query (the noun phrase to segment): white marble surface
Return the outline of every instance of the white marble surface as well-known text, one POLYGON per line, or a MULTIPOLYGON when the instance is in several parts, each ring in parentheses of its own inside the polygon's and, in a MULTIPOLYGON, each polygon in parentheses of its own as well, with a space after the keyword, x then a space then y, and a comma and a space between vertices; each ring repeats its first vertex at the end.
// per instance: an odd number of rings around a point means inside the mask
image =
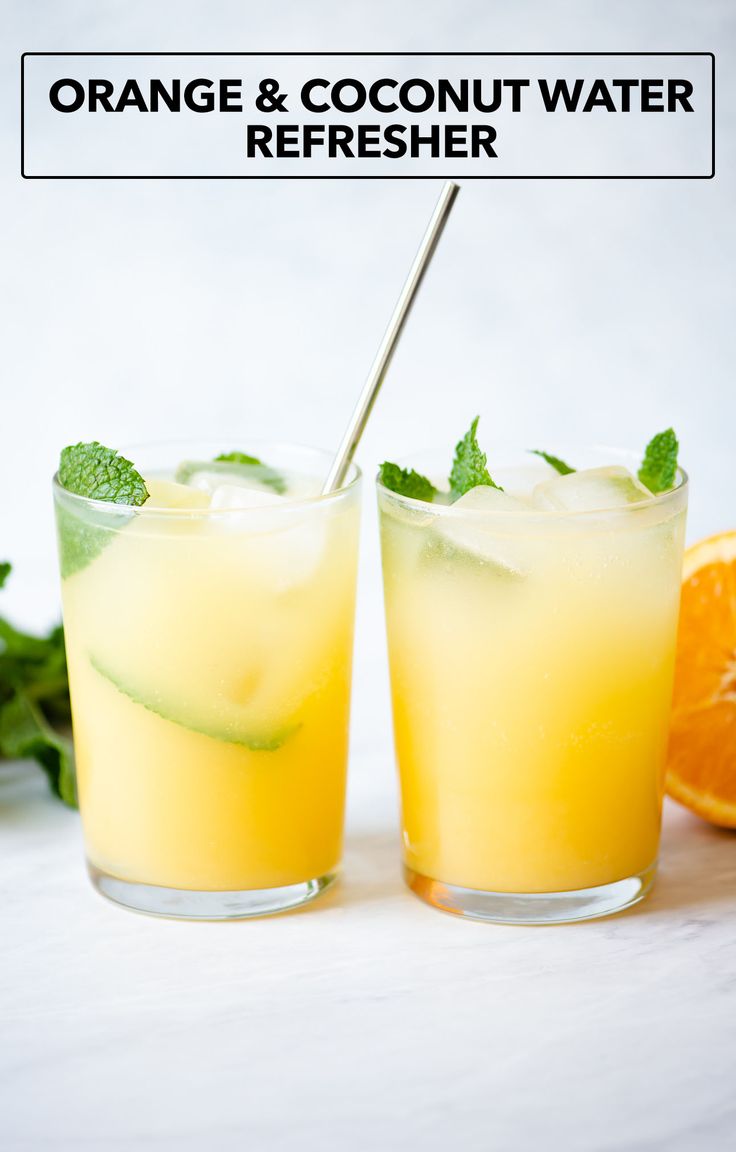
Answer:
POLYGON ((561 928, 520 929, 467 922, 433 911, 405 892, 399 877, 392 779, 385 763, 358 759, 353 772, 344 879, 336 890, 302 912, 264 920, 217 925, 160 921, 120 910, 94 893, 83 872, 78 817, 51 799, 35 769, 7 766, 0 771, 0 873, 3 879, 2 964, 0 970, 0 1145, 7 1151, 258 1149, 273 1152, 462 1149, 467 1152, 545 1149, 563 1152, 707 1152, 733 1148, 736 1120, 736 839, 671 806, 667 810, 660 879, 648 902, 616 918, 561 928))

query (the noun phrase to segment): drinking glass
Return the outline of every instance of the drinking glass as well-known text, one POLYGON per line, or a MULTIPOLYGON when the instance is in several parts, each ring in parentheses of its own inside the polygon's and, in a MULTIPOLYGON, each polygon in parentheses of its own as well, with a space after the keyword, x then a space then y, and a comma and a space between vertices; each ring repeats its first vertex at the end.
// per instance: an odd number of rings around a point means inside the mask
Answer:
MULTIPOLYGON (((405 874, 410 889, 442 910, 482 919, 516 923, 553 923, 605 915, 639 901, 651 887, 656 868, 673 675, 687 497, 686 475, 680 471, 672 491, 608 511, 468 510, 406 498, 378 486, 395 743, 400 783, 405 874)), ((573 456, 589 467, 622 463, 635 473, 634 458, 625 453, 579 449, 573 456)), ((505 474, 522 482, 530 455, 505 451, 505 474)), ((434 477, 433 462, 409 461, 434 477)))
MULTIPOLYGON (((80 808, 90 875, 99 892, 130 908, 173 917, 227 919, 283 911, 314 898, 335 879, 341 856, 347 752, 359 511, 359 471, 353 467, 344 487, 328 496, 295 494, 267 507, 129 507, 83 498, 54 483, 80 808)), ((290 445, 261 443, 241 446, 288 475, 312 478, 310 493, 317 492, 331 461, 326 453, 290 445)), ((223 444, 187 444, 129 449, 126 453, 145 476, 170 476, 181 459, 213 460, 223 444)))

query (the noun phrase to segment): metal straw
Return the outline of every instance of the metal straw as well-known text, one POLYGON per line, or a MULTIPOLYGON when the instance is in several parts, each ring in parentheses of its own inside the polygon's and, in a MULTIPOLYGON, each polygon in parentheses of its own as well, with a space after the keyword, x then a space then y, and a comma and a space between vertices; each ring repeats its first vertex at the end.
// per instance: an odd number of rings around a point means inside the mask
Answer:
POLYGON ((352 414, 322 491, 326 494, 338 489, 342 484, 386 374, 406 321, 450 213, 454 201, 460 189, 453 181, 447 181, 444 185, 388 325, 355 408, 352 414))

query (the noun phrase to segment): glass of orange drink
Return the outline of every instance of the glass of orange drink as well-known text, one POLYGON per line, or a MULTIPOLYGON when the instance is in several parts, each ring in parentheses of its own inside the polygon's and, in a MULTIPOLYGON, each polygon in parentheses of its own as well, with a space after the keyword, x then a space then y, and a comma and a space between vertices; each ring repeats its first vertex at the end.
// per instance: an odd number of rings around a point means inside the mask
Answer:
MULTIPOLYGON (((652 884, 657 862, 688 487, 682 470, 669 490, 656 496, 637 479, 631 454, 598 450, 571 452, 579 470, 560 476, 545 460, 501 449, 492 456, 495 486, 476 486, 453 503, 407 497, 379 483, 378 489, 396 753, 400 780, 405 873, 410 889, 437 908, 475 918, 512 923, 552 923, 603 916, 641 900, 652 884)), ((421 470, 438 476, 431 459, 421 470)))
POLYGON ((68 492, 57 475, 54 486, 80 804, 90 876, 101 893, 133 909, 174 917, 225 919, 282 911, 314 898, 332 882, 341 863, 359 512, 359 472, 354 466, 343 488, 325 497, 319 493, 331 458, 322 452, 281 444, 259 444, 217 460, 223 445, 198 444, 131 451, 149 494, 138 508, 68 492))

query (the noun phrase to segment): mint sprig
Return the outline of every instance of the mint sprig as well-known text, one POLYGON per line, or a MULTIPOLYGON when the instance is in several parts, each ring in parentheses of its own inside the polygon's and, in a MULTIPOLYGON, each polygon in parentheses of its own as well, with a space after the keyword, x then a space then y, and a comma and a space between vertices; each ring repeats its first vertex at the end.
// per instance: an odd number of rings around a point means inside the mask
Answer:
POLYGON ((642 464, 638 472, 639 481, 655 495, 673 487, 676 478, 679 444, 674 430, 669 428, 653 437, 647 446, 642 464))
MULTIPOLYGON (((46 772, 52 790, 70 806, 76 806, 76 794, 73 749, 69 733, 70 705, 63 630, 59 626, 41 638, 18 630, 0 615, 0 757, 11 759, 34 759, 46 772)), ((0 563, 0 587, 11 571, 10 563, 0 563)))
POLYGON ((149 494, 144 481, 131 462, 113 450, 94 441, 66 447, 62 450, 58 474, 60 484, 69 492, 91 499, 135 506, 141 505, 148 499, 149 494))
POLYGON ((475 417, 468 431, 456 446, 454 459, 449 480, 451 494, 456 500, 475 487, 486 486, 502 490, 492 479, 487 468, 487 455, 480 450, 476 435, 479 417, 475 417))
POLYGON ((533 454, 537 455, 543 459, 561 475, 566 475, 574 473, 577 470, 558 457, 540 450, 528 450, 533 454))
MULTIPOLYGON (((480 417, 475 417, 467 434, 457 443, 449 480, 450 496, 455 500, 475 487, 487 486, 503 491, 501 487, 495 483, 488 472, 486 454, 481 451, 477 439, 477 428, 480 417)), ((396 464, 386 461, 379 468, 379 481, 386 488, 400 495, 428 502, 440 497, 441 502, 447 502, 447 494, 440 492, 428 478, 412 469, 403 469, 396 464)))
POLYGON ((379 467, 379 480, 382 485, 389 490, 403 496, 431 503, 438 491, 430 480, 413 469, 403 469, 395 463, 386 461, 379 467))

